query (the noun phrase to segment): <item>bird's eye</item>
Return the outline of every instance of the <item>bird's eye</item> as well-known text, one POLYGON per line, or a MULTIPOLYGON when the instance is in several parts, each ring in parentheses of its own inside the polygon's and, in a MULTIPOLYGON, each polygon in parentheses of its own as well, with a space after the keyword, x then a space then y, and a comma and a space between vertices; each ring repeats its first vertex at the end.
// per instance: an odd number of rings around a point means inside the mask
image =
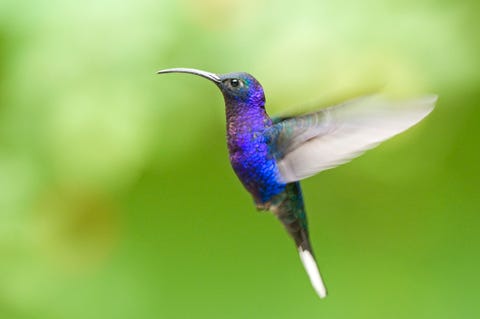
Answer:
POLYGON ((239 86, 240 85, 240 81, 237 79, 231 79, 230 81, 230 85, 235 88, 239 86))

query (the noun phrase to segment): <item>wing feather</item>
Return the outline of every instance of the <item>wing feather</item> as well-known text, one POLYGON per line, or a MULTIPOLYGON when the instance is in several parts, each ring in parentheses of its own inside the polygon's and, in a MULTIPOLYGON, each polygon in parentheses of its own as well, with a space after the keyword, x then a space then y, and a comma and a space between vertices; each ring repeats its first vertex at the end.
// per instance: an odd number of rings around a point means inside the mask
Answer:
POLYGON ((417 99, 404 101, 393 101, 380 96, 370 96, 357 99, 313 113, 297 117, 290 118, 275 124, 273 128, 275 133, 274 146, 277 162, 283 182, 293 182, 306 178, 324 170, 332 168, 347 162, 379 144, 383 141, 400 133, 419 122, 433 110, 437 96, 426 96, 417 99))

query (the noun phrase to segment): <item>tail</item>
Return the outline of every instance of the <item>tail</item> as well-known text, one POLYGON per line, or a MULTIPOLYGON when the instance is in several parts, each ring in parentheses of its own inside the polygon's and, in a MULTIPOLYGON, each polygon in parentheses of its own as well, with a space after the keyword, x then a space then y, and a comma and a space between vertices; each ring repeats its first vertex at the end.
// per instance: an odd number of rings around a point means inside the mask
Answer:
POLYGON ((309 277, 312 285, 321 299, 327 297, 327 292, 314 257, 313 251, 310 244, 308 233, 307 220, 300 186, 298 182, 287 184, 285 191, 277 196, 272 200, 271 209, 272 211, 282 223, 295 242, 302 262, 309 277))

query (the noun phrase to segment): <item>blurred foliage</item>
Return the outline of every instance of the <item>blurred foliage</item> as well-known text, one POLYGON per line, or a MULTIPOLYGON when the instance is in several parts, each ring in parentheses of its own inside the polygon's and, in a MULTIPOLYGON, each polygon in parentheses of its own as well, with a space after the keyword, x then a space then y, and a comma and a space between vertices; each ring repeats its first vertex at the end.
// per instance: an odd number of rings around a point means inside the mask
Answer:
POLYGON ((478 1, 313 1, 281 2, 269 0, 93 1, 1 0, 0 9, 0 318, 172 318, 474 318, 480 315, 477 303, 480 261, 479 133, 480 62, 478 1), (224 138, 223 98, 208 81, 184 75, 155 76, 156 69, 179 66, 200 68, 214 72, 248 71, 263 83, 271 113, 305 110, 378 90, 406 96, 435 91, 441 96, 436 110, 420 125, 347 165, 321 174, 303 183, 313 242, 331 296, 320 302, 312 290, 290 239, 272 216, 256 213, 251 201, 229 167, 224 138))

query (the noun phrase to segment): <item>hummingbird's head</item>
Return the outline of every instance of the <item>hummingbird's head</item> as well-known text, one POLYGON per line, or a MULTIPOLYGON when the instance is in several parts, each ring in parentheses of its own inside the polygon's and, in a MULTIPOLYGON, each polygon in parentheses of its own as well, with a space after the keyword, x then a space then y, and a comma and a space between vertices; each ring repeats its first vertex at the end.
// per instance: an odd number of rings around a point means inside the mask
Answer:
POLYGON ((215 83, 221 91, 227 105, 238 104, 244 104, 262 107, 263 109, 265 102, 265 98, 263 89, 259 82, 250 74, 242 72, 231 73, 219 75, 201 70, 186 68, 174 68, 172 69, 167 69, 158 71, 157 74, 170 73, 187 73, 197 75, 205 78, 215 83))
POLYGON ((243 72, 239 72, 237 73, 231 73, 220 75, 220 82, 216 84, 222 92, 227 103, 229 102, 246 103, 250 105, 258 105, 264 108, 265 98, 263 89, 259 82, 250 74, 243 72))

